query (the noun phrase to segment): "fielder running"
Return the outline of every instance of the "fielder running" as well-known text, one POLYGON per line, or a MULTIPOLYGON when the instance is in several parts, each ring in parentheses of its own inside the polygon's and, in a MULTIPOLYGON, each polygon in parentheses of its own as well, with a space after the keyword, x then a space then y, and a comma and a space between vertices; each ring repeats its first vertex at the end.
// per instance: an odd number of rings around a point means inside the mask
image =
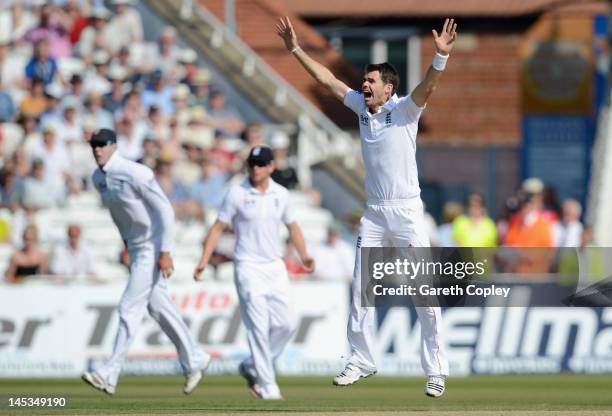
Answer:
MULTIPOLYGON (((457 36, 455 20, 446 18, 441 35, 432 29, 434 43, 437 51, 424 79, 413 91, 410 96, 399 98, 396 94, 399 83, 398 73, 389 63, 371 64, 366 67, 360 92, 351 89, 344 83, 336 78, 326 67, 315 61, 299 46, 296 34, 289 19, 280 19, 276 28, 286 47, 312 76, 329 90, 358 116, 365 171, 365 189, 368 196, 367 208, 361 221, 352 289, 353 297, 348 326, 348 338, 351 348, 351 356, 346 367, 333 381, 334 385, 347 386, 376 373, 376 366, 372 352, 372 341, 375 325, 375 308, 360 307, 361 289, 361 258, 360 247, 382 247, 387 239, 397 247, 419 247, 430 246, 425 227, 415 154, 418 121, 428 99, 435 89, 457 36)), ((428 378, 425 387, 425 393, 432 397, 440 397, 444 392, 448 366, 442 341, 441 311, 439 307, 416 307, 421 324, 421 363, 428 378)))
POLYGON ((185 378, 183 392, 188 395, 195 389, 210 361, 210 356, 198 348, 179 312, 167 294, 166 280, 173 272, 172 250, 174 213, 170 203, 155 179, 152 171, 147 167, 121 157, 117 151, 116 136, 112 130, 102 129, 92 135, 90 143, 98 168, 93 175, 93 182, 127 246, 131 260, 130 276, 119 305, 120 322, 111 358, 103 365, 83 374, 82 379, 97 389, 114 395, 122 364, 125 359, 130 345, 147 309, 176 347, 185 378))
POLYGON ((277 400, 282 398, 275 376, 274 361, 282 352, 293 332, 293 322, 289 296, 289 281, 287 271, 281 256, 279 224, 285 224, 306 269, 310 272, 314 270, 314 262, 307 253, 303 235, 290 210, 289 191, 269 178, 275 168, 271 148, 264 146, 256 146, 251 150, 247 160, 249 175, 240 185, 231 188, 226 196, 216 221, 206 236, 202 256, 194 273, 194 280, 199 280, 223 231, 232 226, 236 236, 234 256, 235 266, 235 282, 240 305, 241 315, 246 328, 251 356, 240 364, 239 372, 246 379, 249 390, 254 397, 266 400, 277 400))

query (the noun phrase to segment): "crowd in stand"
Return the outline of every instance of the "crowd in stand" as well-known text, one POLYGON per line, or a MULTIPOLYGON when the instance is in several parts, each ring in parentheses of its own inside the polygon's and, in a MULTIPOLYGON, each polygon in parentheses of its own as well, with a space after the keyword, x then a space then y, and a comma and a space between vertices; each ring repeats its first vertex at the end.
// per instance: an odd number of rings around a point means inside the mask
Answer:
MULTIPOLYGON (((96 279, 91 252, 80 241, 81 229, 75 224, 68 227, 66 242, 53 247, 51 257, 37 245, 43 231, 35 219, 39 210, 65 206, 68 197, 90 189, 90 174, 96 168, 87 141, 98 128, 112 128, 118 132, 118 151, 126 158, 144 163, 155 171, 158 181, 173 205, 178 220, 203 222, 208 212, 218 210, 228 181, 239 176, 250 146, 268 143, 274 150, 277 166, 273 179, 289 189, 301 189, 299 179, 289 157, 289 138, 281 131, 268 132, 258 120, 246 120, 230 102, 222 89, 215 85, 208 70, 199 64, 195 50, 178 47, 176 29, 167 26, 153 44, 144 41, 142 20, 132 0, 111 0, 112 9, 103 8, 102 2, 69 0, 52 2, 32 1, 4 1, 0 7, 0 205, 18 220, 9 221, 0 216, 0 242, 10 243, 19 248, 11 257, 5 276, 7 282, 16 282, 30 274, 78 275, 96 279)), ((488 216, 482 195, 470 194, 465 204, 449 200, 444 207, 443 224, 438 227, 430 220, 432 244, 440 246, 491 247, 502 245, 522 247, 589 246, 592 242, 592 231, 581 224, 581 206, 575 199, 557 203, 553 192, 537 179, 529 179, 507 205, 507 213, 496 223, 488 216)), ((350 280, 354 260, 354 242, 343 239, 339 228, 335 224, 329 229, 326 241, 313 249, 319 265, 315 278, 350 280)), ((298 276, 303 270, 288 246, 286 261, 291 273, 298 276)), ((231 250, 219 250, 212 264, 231 260, 231 250)), ((320 193, 304 188, 314 205, 320 204, 320 193)))

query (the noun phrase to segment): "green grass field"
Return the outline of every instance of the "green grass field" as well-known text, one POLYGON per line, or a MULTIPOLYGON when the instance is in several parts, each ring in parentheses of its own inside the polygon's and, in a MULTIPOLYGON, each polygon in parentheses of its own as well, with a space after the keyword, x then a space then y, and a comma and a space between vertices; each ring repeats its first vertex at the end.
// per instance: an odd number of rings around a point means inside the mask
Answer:
POLYGON ((520 415, 591 415, 612 414, 612 375, 529 375, 525 376, 479 376, 449 379, 446 396, 439 399, 428 398, 422 393, 424 378, 401 378, 373 377, 351 387, 333 387, 329 377, 281 377, 279 381, 285 400, 276 402, 265 402, 252 399, 248 394, 241 378, 226 376, 207 376, 194 393, 186 398, 181 391, 183 379, 179 377, 125 377, 121 379, 116 395, 111 397, 97 391, 77 379, 41 380, 0 380, 1 414, 142 414, 257 414, 326 415, 342 412, 353 414, 378 414, 382 413, 407 414, 465 415, 469 414, 520 415), (14 410, 6 408, 6 397, 15 395, 54 395, 67 397, 69 401, 67 409, 14 410))

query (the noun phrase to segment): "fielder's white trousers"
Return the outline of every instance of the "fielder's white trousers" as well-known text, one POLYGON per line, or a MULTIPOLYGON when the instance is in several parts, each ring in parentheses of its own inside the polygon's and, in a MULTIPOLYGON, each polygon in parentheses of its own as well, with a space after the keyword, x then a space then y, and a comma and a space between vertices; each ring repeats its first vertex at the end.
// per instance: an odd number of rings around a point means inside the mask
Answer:
MULTIPOLYGON (((349 363, 370 372, 376 370, 372 347, 376 326, 376 309, 372 307, 361 307, 361 247, 381 247, 385 246, 406 247, 426 247, 430 245, 425 226, 422 201, 418 197, 407 200, 381 201, 368 201, 368 205, 361 222, 352 286, 352 302, 348 325, 348 338, 351 348, 349 363)), ((416 307, 421 326, 421 364, 426 375, 448 375, 448 365, 442 335, 441 311, 439 307, 416 307)))
POLYGON ((153 243, 129 250, 131 260, 130 275, 127 286, 121 298, 119 305, 119 315, 120 321, 112 355, 109 360, 100 367, 95 369, 109 384, 116 385, 124 359, 147 310, 174 344, 178 352, 180 364, 185 375, 202 368, 205 354, 196 344, 178 310, 168 295, 166 279, 162 277, 157 265, 159 252, 153 243))
POLYGON ((274 396, 280 393, 275 376, 274 361, 281 353, 293 334, 294 326, 293 313, 289 304, 289 280, 287 270, 281 259, 269 263, 235 262, 235 282, 240 304, 241 315, 246 329, 248 342, 251 354, 243 363, 247 371, 255 375, 264 397, 274 396))

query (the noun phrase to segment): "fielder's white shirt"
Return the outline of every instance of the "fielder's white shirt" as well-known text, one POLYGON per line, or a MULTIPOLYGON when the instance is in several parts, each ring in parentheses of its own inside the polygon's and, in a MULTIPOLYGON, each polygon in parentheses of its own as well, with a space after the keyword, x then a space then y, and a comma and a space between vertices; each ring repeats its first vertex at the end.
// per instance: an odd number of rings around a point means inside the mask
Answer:
POLYGON ((399 98, 395 94, 374 114, 369 113, 364 101, 363 94, 354 90, 348 90, 343 103, 358 115, 359 122, 362 152, 365 168, 365 190, 370 200, 384 200, 382 201, 409 199, 420 196, 420 191, 416 161, 416 140, 419 118, 424 108, 418 107, 410 96, 399 98))
POLYGON ((171 251, 173 243, 173 234, 174 212, 170 202, 157 182, 151 169, 144 165, 124 159, 116 150, 103 168, 97 168, 92 177, 95 188, 100 192, 103 204, 108 207, 111 215, 123 239, 127 242, 128 248, 137 247, 150 242, 160 243, 160 251, 171 251))
POLYGON ((281 223, 286 225, 294 222, 290 209, 290 199, 288 190, 270 179, 268 189, 262 193, 253 187, 247 177, 240 185, 231 188, 225 198, 218 216, 218 220, 231 225, 234 230, 236 238, 236 243, 234 251, 234 260, 239 261, 257 262, 259 263, 276 261, 282 257, 280 242, 279 227, 281 223))

